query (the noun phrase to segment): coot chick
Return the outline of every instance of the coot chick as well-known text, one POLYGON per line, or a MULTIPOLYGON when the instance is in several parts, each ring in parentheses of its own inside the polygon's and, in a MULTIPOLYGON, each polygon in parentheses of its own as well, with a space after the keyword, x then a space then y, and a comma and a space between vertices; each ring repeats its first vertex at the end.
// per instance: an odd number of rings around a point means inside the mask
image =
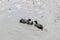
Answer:
POLYGON ((33 21, 36 23, 33 25, 39 29, 43 30, 43 27, 40 23, 39 25, 37 21, 33 21))

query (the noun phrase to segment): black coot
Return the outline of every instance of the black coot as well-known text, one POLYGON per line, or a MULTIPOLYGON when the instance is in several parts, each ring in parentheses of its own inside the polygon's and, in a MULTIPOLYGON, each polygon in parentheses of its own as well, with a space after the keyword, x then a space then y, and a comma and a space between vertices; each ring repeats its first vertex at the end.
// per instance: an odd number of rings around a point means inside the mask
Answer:
POLYGON ((30 20, 32 19, 28 19, 27 24, 29 25, 33 25, 33 21, 30 20))
POLYGON ((24 23, 23 24, 27 23, 27 20, 22 18, 21 20, 20 18, 20 23, 24 23))
POLYGON ((33 25, 39 29, 43 30, 43 27, 40 23, 39 25, 37 21, 33 21, 36 23, 33 25))

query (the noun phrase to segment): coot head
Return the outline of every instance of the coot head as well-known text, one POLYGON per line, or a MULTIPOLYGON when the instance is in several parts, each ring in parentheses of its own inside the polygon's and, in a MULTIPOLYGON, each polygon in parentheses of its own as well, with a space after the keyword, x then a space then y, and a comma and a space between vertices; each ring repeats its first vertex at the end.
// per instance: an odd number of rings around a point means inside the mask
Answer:
POLYGON ((35 19, 35 22, 34 20, 35 24, 39 24, 38 23, 35 19))
POLYGON ((31 19, 28 19, 28 21, 31 21, 31 19))
POLYGON ((32 25, 33 25, 33 21, 30 20, 32 19, 28 19, 27 24, 32 25))

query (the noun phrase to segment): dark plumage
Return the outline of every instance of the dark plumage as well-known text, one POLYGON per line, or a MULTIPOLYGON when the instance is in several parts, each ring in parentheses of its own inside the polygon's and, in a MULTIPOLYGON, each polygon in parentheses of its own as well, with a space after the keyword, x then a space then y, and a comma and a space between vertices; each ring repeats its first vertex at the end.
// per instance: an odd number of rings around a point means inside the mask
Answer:
POLYGON ((34 20, 35 24, 39 24, 37 23, 39 22, 35 21, 34 20))
POLYGON ((40 24, 35 24, 34 26, 38 28, 39 29, 43 30, 43 26, 40 24))
POLYGON ((26 23, 30 25, 33 25, 33 21, 30 20, 32 19, 28 19, 28 20, 22 18, 20 21, 20 23, 26 24, 26 23))
POLYGON ((39 29, 43 30, 43 27, 40 23, 39 25, 37 21, 33 21, 36 23, 33 25, 39 29))
POLYGON ((31 19, 28 19, 28 21, 31 21, 31 19))
POLYGON ((27 24, 32 25, 33 25, 33 21, 30 20, 32 19, 28 19, 27 24))
POLYGON ((25 23, 23 24, 27 23, 27 20, 22 18, 20 21, 20 23, 25 23))

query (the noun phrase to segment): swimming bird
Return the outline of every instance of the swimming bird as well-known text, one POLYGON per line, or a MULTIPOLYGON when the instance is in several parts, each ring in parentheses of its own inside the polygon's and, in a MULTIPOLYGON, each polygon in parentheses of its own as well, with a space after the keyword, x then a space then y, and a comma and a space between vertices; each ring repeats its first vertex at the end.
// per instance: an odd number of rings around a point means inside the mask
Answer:
POLYGON ((27 22, 27 20, 22 18, 21 20, 20 18, 20 23, 26 24, 27 22))
POLYGON ((33 21, 30 20, 32 19, 28 19, 27 22, 28 25, 33 25, 33 21))
POLYGON ((36 23, 33 25, 39 29, 43 30, 43 27, 40 23, 39 25, 37 21, 33 21, 36 23))

